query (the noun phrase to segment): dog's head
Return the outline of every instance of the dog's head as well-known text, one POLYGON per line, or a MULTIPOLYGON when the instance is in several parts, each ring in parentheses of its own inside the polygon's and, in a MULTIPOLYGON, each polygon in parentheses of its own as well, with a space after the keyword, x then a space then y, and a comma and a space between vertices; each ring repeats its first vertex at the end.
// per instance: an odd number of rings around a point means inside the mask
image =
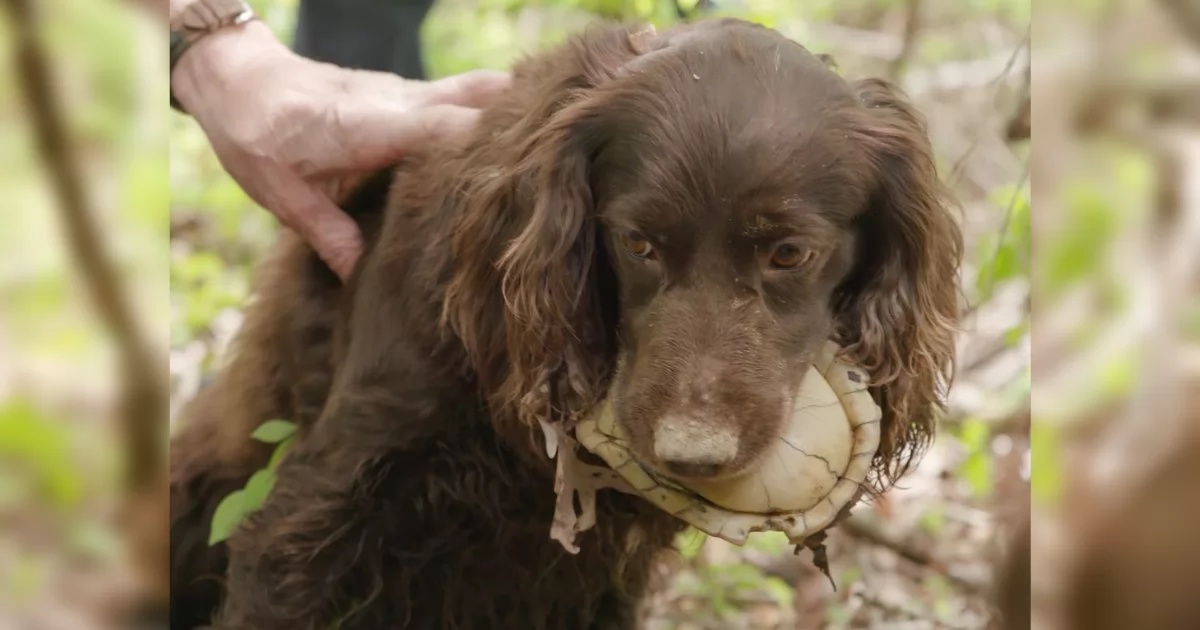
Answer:
POLYGON ((590 32, 550 59, 533 59, 517 71, 516 91, 524 79, 535 87, 537 106, 510 129, 485 131, 494 151, 509 143, 515 164, 466 193, 471 204, 455 239, 461 261, 447 301, 447 317, 470 351, 494 405, 528 421, 566 417, 586 410, 607 394, 639 460, 676 478, 735 476, 757 461, 790 414, 799 382, 823 340, 833 337, 874 377, 873 392, 884 410, 882 442, 876 465, 883 481, 900 474, 930 436, 940 389, 951 373, 961 235, 947 207, 921 119, 887 83, 875 80, 847 84, 818 57, 772 30, 729 19, 639 38, 619 29, 590 32), (504 331, 482 320, 500 314, 484 306, 500 286, 504 331))

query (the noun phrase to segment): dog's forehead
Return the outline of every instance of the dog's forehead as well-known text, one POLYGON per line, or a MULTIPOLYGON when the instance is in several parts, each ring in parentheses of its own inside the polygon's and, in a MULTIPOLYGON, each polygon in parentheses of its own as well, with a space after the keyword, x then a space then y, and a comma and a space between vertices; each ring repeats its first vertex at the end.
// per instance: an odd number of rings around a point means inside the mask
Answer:
POLYGON ((639 54, 617 73, 617 77, 652 76, 656 81, 681 82, 688 92, 727 92, 736 87, 756 89, 766 95, 782 97, 793 91, 819 96, 845 97, 851 94, 850 86, 831 68, 827 58, 813 53, 798 42, 763 26, 738 20, 712 20, 660 33, 649 30, 634 33, 630 39, 639 54))
POLYGON ((597 163, 597 175, 609 196, 636 192, 641 206, 663 206, 661 215, 666 219, 677 213, 692 214, 703 211, 712 218, 781 207, 856 207, 858 188, 864 187, 864 158, 854 143, 847 140, 834 120, 798 121, 794 118, 773 118, 770 114, 733 119, 708 116, 707 112, 688 111, 684 105, 675 116, 647 117, 639 123, 617 129, 597 163))
POLYGON ((774 31, 747 23, 717 24, 676 34, 645 36, 637 45, 648 52, 629 68, 625 78, 618 76, 605 102, 606 142, 596 169, 603 198, 616 201, 613 214, 668 226, 691 226, 697 219, 704 223, 753 220, 759 212, 786 208, 816 208, 836 212, 856 206, 862 167, 838 111, 859 106, 848 84, 814 54, 774 31))

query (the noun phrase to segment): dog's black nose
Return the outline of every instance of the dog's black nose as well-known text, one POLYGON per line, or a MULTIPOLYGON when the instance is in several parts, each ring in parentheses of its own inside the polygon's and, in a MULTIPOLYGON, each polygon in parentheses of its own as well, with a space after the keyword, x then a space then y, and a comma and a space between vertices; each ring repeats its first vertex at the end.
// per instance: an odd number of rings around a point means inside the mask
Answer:
POLYGON ((715 476, 721 471, 721 465, 717 463, 700 462, 690 461, 665 461, 664 464, 668 471, 673 475, 685 478, 696 479, 710 478, 715 476))

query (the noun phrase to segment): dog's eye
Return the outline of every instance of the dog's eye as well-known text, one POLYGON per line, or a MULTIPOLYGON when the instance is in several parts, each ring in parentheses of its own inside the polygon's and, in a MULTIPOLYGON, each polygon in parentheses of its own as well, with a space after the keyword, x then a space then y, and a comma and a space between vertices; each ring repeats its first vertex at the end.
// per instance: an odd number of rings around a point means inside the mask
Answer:
POLYGON ((630 253, 639 258, 648 259, 652 259, 655 253, 654 249, 649 240, 639 233, 635 232, 623 232, 619 238, 621 243, 630 253))
POLYGON ((814 254, 812 251, 790 243, 784 243, 777 246, 772 253, 770 261, 771 267, 775 269, 788 270, 797 268, 811 260, 814 254))

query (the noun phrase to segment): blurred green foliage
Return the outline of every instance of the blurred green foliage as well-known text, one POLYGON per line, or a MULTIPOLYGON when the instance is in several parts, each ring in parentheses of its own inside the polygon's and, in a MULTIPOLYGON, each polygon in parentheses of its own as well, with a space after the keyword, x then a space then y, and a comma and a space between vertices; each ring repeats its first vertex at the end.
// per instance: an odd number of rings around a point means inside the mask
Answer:
MULTIPOLYGON (((0 564, 0 626, 10 627, 12 614, 40 599, 62 566, 112 567, 122 559, 123 542, 111 516, 120 496, 121 441, 111 414, 116 375, 112 343, 99 323, 66 247, 55 198, 39 154, 17 78, 7 11, 0 11, 0 198, 5 209, 0 215, 0 539, 5 545, 0 564)), ((122 0, 45 0, 33 3, 40 28, 38 34, 54 72, 53 81, 99 226, 142 326, 154 344, 167 348, 169 186, 164 156, 167 148, 166 85, 166 58, 150 52, 165 50, 168 35, 122 0)))
POLYGON ((793 587, 777 577, 766 575, 754 565, 739 562, 704 565, 698 572, 681 574, 674 587, 678 595, 705 602, 718 621, 729 622, 749 603, 761 602, 764 597, 783 608, 791 608, 794 597, 793 587))
POLYGON ((72 463, 75 457, 69 433, 62 422, 54 421, 28 401, 18 399, 9 401, 0 406, 0 462, 4 463, 0 471, 0 505, 11 505, 21 502, 41 503, 60 510, 76 507, 83 498, 85 489, 85 479, 72 463))

